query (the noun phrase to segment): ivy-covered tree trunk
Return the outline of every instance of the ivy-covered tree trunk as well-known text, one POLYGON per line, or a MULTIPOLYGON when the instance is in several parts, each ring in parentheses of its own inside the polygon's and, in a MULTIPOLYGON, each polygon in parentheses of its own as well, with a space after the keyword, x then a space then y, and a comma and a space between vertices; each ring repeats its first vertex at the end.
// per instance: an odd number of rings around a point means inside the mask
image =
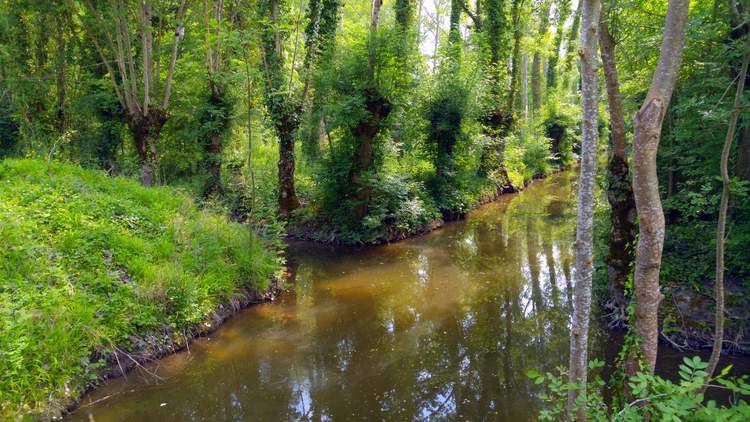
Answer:
POLYGON ((625 288, 633 259, 633 246, 635 239, 635 205, 628 165, 626 131, 621 102, 615 55, 615 44, 609 31, 607 14, 602 13, 600 21, 599 42, 607 93, 611 127, 610 136, 611 145, 607 168, 607 177, 608 183, 607 196, 611 211, 610 217, 611 229, 609 237, 609 249, 606 259, 608 270, 608 282, 612 308, 611 312, 613 323, 625 323, 627 302, 625 295, 625 288))
POLYGON ((665 221, 659 192, 656 159, 661 133, 662 124, 675 86, 681 63, 690 0, 669 0, 668 9, 659 59, 650 89, 642 106, 634 118, 633 167, 633 188, 639 221, 639 237, 635 262, 634 285, 636 305, 635 312, 635 332, 640 338, 640 350, 647 373, 653 372, 656 361, 659 331, 658 326, 658 309, 663 296, 660 291, 659 278, 665 229, 665 221))
POLYGON ((518 85, 518 80, 520 75, 521 49, 521 45, 522 33, 520 23, 520 11, 522 0, 513 0, 512 7, 513 39, 513 44, 511 70, 511 77, 506 106, 506 110, 512 113, 513 107, 515 103, 515 98, 518 85))
POLYGON ((373 165, 374 161, 374 143, 382 123, 387 117, 391 110, 391 105, 388 100, 380 95, 376 90, 365 92, 367 99, 365 104, 369 114, 368 120, 359 122, 354 131, 357 139, 357 146, 353 171, 350 178, 350 185, 355 189, 354 198, 357 203, 354 210, 355 217, 361 219, 367 215, 372 188, 364 178, 365 174, 374 171, 373 165))
POLYGON ((598 127, 598 85, 596 51, 600 6, 600 0, 582 0, 582 26, 580 42, 582 89, 582 110, 583 114, 578 204, 575 250, 576 259, 575 270, 574 302, 571 329, 570 346, 569 383, 582 387, 569 390, 566 409, 568 420, 572 420, 575 412, 577 421, 586 421, 585 405, 577 404, 579 395, 585 394, 588 364, 588 339, 593 269, 593 250, 594 186, 596 182, 598 127))
POLYGON ((294 116, 284 115, 276 126, 279 139, 278 183, 279 187, 278 197, 279 213, 285 215, 299 207, 299 201, 296 194, 295 181, 295 138, 298 122, 294 120, 294 116))
POLYGON ((364 178, 366 174, 374 171, 375 147, 374 143, 383 122, 390 113, 392 105, 380 92, 377 85, 375 76, 376 66, 376 54, 377 32, 382 4, 382 0, 372 0, 368 62, 369 81, 370 87, 364 89, 362 94, 365 98, 365 106, 368 112, 367 116, 355 126, 353 133, 357 141, 353 166, 349 179, 350 187, 353 191, 352 196, 357 203, 354 208, 354 216, 358 219, 364 218, 368 213, 372 188, 364 178))
POLYGON ((505 0, 478 0, 476 13, 470 15, 474 21, 475 26, 482 36, 488 56, 487 72, 490 86, 491 106, 487 115, 483 116, 482 121, 485 133, 494 140, 481 154, 479 172, 483 176, 495 172, 499 173, 500 185, 497 190, 502 191, 513 190, 509 183, 504 163, 504 155, 505 151, 504 138, 512 123, 513 118, 512 109, 507 109, 502 97, 504 93, 505 81, 503 77, 505 64, 501 54, 503 45, 501 43, 507 30, 505 10, 505 0), (480 6, 483 2, 485 7, 483 13, 480 6))
POLYGON ((280 0, 265 0, 260 2, 260 14, 265 20, 261 34, 262 58, 264 76, 266 80, 265 93, 265 100, 279 140, 278 181, 278 211, 280 215, 285 216, 300 206, 296 193, 295 182, 295 139, 300 120, 301 104, 297 104, 289 91, 291 87, 287 86, 287 76, 285 72, 284 53, 282 47, 282 36, 280 28, 280 0))
POLYGON ((204 12, 206 31, 205 47, 206 51, 206 65, 208 73, 208 86, 210 93, 207 106, 208 110, 204 124, 209 128, 205 141, 204 148, 206 156, 205 165, 208 176, 203 192, 205 196, 224 194, 221 178, 223 144, 222 139, 229 128, 231 106, 228 98, 226 83, 222 82, 226 68, 226 60, 222 50, 222 29, 224 10, 224 0, 215 0, 204 4, 204 12))
POLYGON ((132 135, 136 149, 140 170, 140 181, 143 186, 152 186, 160 183, 158 169, 157 140, 163 126, 167 120, 167 116, 165 112, 159 109, 152 108, 148 115, 127 115, 126 122, 128 127, 132 135))

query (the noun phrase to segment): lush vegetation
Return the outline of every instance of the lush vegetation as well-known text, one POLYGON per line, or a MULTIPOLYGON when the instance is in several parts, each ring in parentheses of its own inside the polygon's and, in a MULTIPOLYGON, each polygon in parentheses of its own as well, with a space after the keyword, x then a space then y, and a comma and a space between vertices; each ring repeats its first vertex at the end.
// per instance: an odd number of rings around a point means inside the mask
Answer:
POLYGON ((0 163, 0 236, 4 241, 0 257, 0 416, 3 420, 28 413, 50 417, 69 404, 112 362, 111 353, 117 348, 137 354, 147 348, 157 351, 189 336, 199 324, 209 322, 218 306, 238 299, 244 289, 265 290, 280 267, 278 256, 240 224, 226 222, 226 217, 207 210, 200 210, 188 196, 172 188, 142 188, 137 182, 123 178, 111 178, 104 172, 37 160, 6 160, 0 163))
MULTIPOLYGON (((0 10, 0 233, 6 244, 1 256, 0 417, 56 409, 77 396, 115 347, 130 349, 149 333, 183 334, 243 288, 261 289, 280 265, 277 254, 284 236, 350 244, 373 244, 402 239, 431 229, 505 193, 522 190, 531 180, 574 165, 582 156, 587 182, 598 176, 600 195, 586 182, 581 210, 597 207, 595 241, 589 212, 579 222, 581 299, 575 310, 586 308, 595 261, 594 291, 608 312, 613 326, 642 325, 644 314, 657 329, 641 343, 649 361, 642 369, 643 389, 678 398, 687 385, 667 385, 652 374, 659 334, 681 348, 724 347, 747 353, 750 288, 750 124, 745 83, 749 7, 743 1, 629 0, 435 0, 431 5, 413 0, 243 0, 55 1, 2 0, 0 10), (653 92, 659 93, 657 115, 647 149, 633 147, 644 133, 639 109, 653 103, 653 92), (664 23, 670 5, 682 9, 688 20, 672 29, 664 23), (727 313, 726 343, 713 340, 715 306, 720 320, 727 313), (609 146, 607 169, 596 172, 594 156, 609 146), (657 73, 661 56, 676 69, 668 79, 657 73), (684 36, 666 37, 680 46, 662 44, 664 31, 671 29, 684 36), (648 200, 637 205, 633 195, 649 187, 648 200), (654 183, 636 183, 631 176, 638 170, 654 183), (635 250, 639 238, 645 248, 639 264, 635 250), (739 87, 735 106, 728 99, 734 85, 739 87), (631 306, 652 310, 628 315, 631 306)), ((703 398, 693 394, 686 399, 697 406, 703 398)), ((589 321, 587 311, 574 320, 589 321)))

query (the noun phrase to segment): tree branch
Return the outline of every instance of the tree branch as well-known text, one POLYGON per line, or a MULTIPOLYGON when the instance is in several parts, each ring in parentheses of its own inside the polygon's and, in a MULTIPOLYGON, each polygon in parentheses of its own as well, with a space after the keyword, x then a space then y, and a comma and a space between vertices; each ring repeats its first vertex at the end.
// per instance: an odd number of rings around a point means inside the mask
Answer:
MULTIPOLYGON (((473 13, 467 6, 465 1, 461 4, 464 11, 471 19, 474 23, 475 28, 477 32, 481 32, 482 28, 482 25, 481 16, 478 15, 473 13)), ((476 0, 478 3, 482 0, 476 0)))
POLYGON ((177 26, 175 32, 171 58, 166 81, 162 106, 162 109, 166 111, 168 107, 171 87, 172 84, 177 57, 179 42, 184 34, 183 18, 184 16, 186 0, 182 0, 178 9, 177 16, 177 26))

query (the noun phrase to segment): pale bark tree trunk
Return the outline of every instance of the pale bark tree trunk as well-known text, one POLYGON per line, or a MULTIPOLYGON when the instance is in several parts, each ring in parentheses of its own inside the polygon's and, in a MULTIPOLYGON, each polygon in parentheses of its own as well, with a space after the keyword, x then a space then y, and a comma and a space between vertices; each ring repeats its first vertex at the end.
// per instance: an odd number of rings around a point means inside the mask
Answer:
POLYGON ((607 195, 611 210, 610 220, 611 228, 609 239, 609 250, 606 260, 608 268, 608 277, 612 308, 611 313, 611 323, 622 324, 626 321, 626 313, 627 301, 625 295, 625 287, 633 258, 632 245, 635 239, 635 206, 628 166, 626 132, 625 124, 621 101, 615 54, 615 45, 609 30, 606 16, 602 13, 600 21, 599 41, 608 99, 611 130, 611 148, 607 170, 608 189, 607 195))
POLYGON ((601 4, 599 0, 582 0, 582 26, 579 52, 581 59, 583 124, 575 251, 576 255, 576 266, 570 350, 569 379, 570 384, 578 384, 582 388, 569 390, 566 411, 569 420, 575 419, 579 421, 586 421, 585 405, 577 405, 576 401, 581 394, 585 394, 588 362, 588 338, 593 268, 593 240, 594 192, 597 164, 596 159, 598 135, 598 85, 596 56, 597 32, 601 4))
POLYGON ((639 221, 639 237, 636 255, 634 285, 636 305, 635 312, 635 332, 640 338, 640 350, 647 372, 653 372, 656 360, 658 345, 658 309, 663 296, 660 291, 659 277, 665 228, 664 217, 659 193, 656 160, 663 120, 674 89, 681 64, 689 5, 690 0, 669 0, 668 9, 659 59, 650 89, 642 106, 634 118, 633 169, 633 188, 639 221))
POLYGON ((715 309, 715 332, 713 346, 707 369, 707 378, 710 378, 716 369, 723 346, 724 328, 724 256, 725 232, 728 204, 730 194, 729 189, 730 181, 728 171, 729 154, 735 137, 735 132, 742 105, 742 98, 750 61, 750 33, 746 39, 745 51, 738 79, 736 94, 721 157, 720 170, 722 181, 722 193, 718 218, 716 239, 715 298, 716 302, 715 309))

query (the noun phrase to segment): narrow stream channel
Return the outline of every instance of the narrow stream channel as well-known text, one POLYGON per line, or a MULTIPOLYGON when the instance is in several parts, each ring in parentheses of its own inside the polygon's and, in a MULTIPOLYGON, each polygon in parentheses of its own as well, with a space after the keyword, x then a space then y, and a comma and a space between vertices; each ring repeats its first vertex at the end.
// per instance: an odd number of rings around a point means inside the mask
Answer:
MULTIPOLYGON (((357 250, 294 242, 290 247, 290 264, 295 275, 291 291, 277 303, 252 307, 237 315, 208 338, 197 340, 188 351, 170 356, 147 368, 161 379, 140 370, 109 382, 85 397, 80 408, 68 418, 73 421, 187 421, 242 420, 277 421, 297 420, 334 421, 375 420, 485 420, 518 421, 534 420, 540 405, 539 388, 524 375, 529 369, 548 370, 568 364, 568 316, 571 303, 576 184, 574 174, 568 171, 534 183, 520 195, 509 195, 472 213, 466 220, 450 224, 430 234, 394 244, 357 250)), ((595 328, 591 355, 601 357, 605 336, 595 328)))

